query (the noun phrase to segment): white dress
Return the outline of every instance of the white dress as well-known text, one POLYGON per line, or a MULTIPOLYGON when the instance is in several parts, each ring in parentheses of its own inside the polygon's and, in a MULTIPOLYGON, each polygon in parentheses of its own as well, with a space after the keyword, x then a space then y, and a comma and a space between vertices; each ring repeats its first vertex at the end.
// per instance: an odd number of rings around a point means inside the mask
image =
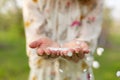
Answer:
POLYGON ((93 59, 93 54, 97 44, 97 40, 101 31, 102 17, 102 8, 103 0, 24 0, 23 11, 24 22, 25 28, 26 40, 27 54, 29 58, 30 74, 29 80, 94 80, 94 77, 92 71, 92 67, 91 67, 93 59), (44 37, 44 36, 56 41, 61 44, 72 40, 75 39, 82 41, 86 41, 89 45, 90 50, 91 50, 89 54, 85 55, 85 58, 76 63, 67 60, 60 57, 54 60, 47 60, 42 57, 37 55, 37 53, 35 53, 33 49, 29 48, 29 44, 33 41, 37 40, 42 37, 44 37))

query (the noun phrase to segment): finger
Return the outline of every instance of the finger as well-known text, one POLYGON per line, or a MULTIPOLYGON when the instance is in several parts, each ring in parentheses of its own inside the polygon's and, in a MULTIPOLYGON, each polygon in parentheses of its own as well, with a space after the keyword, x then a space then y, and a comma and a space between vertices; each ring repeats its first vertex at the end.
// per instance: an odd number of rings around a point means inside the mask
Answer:
POLYGON ((60 55, 60 51, 58 49, 56 53, 58 54, 56 55, 60 55))
POLYGON ((81 48, 84 50, 88 50, 89 49, 88 45, 84 42, 81 44, 81 48))
POLYGON ((51 58, 54 57, 55 51, 50 49, 50 56, 51 58))
POLYGON ((55 50, 51 50, 51 54, 55 54, 56 53, 55 50))
POLYGON ((79 53, 81 50, 80 48, 75 48, 75 53, 79 53))
POLYGON ((40 41, 36 41, 32 42, 29 46, 31 48, 35 48, 40 46, 42 42, 40 41))
POLYGON ((70 52, 75 53, 75 49, 69 49, 70 52))
POLYGON ((61 56, 63 53, 64 55, 63 51, 60 51, 59 55, 61 56))
POLYGON ((49 49, 48 48, 49 54, 49 55, 52 54, 51 50, 49 49))
POLYGON ((57 55, 59 53, 58 50, 55 50, 54 53, 54 55, 57 55))
POLYGON ((91 51, 88 49, 83 49, 83 53, 86 54, 87 54, 91 51))
POLYGON ((68 50, 65 50, 64 52, 63 50, 61 56, 67 56, 68 50))
POLYGON ((51 52, 51 56, 53 59, 56 55, 55 56, 56 52, 57 51, 52 50, 51 52))
POLYGON ((44 49, 46 55, 50 55, 50 53, 51 53, 49 49, 44 49))
POLYGON ((44 54, 45 53, 43 49, 39 48, 37 51, 38 55, 40 55, 40 56, 44 54))
POLYGON ((78 50, 79 52, 77 53, 83 53, 83 52, 82 48, 79 48, 78 50))
POLYGON ((51 55, 52 58, 56 58, 59 57, 60 51, 58 50, 57 50, 53 51, 53 53, 51 55))
POLYGON ((85 54, 84 54, 82 49, 80 47, 79 49, 79 53, 76 53, 76 55, 79 59, 83 59, 85 56, 85 54))

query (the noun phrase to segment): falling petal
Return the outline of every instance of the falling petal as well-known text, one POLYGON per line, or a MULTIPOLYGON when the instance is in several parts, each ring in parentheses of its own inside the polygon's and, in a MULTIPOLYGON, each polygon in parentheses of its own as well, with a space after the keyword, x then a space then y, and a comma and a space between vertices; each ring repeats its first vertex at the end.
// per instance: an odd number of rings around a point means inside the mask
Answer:
POLYGON ((63 73, 63 70, 61 69, 59 69, 59 72, 63 73))
POLYGON ((100 66, 99 62, 97 61, 93 61, 93 65, 92 63, 93 68, 94 68, 98 69, 100 66))
POLYGON ((36 52, 37 54, 36 49, 31 49, 31 53, 34 54, 36 54, 36 52))
POLYGON ((73 21, 73 24, 72 22, 71 27, 80 26, 81 24, 81 22, 76 20, 77 21, 73 21))
POLYGON ((97 55, 101 56, 103 54, 104 50, 104 48, 97 48, 97 55))
POLYGON ((84 69, 83 72, 87 72, 88 69, 84 69))
POLYGON ((71 57, 73 54, 73 53, 69 51, 67 54, 67 56, 71 57))
POLYGON ((116 74, 117 77, 120 77, 120 71, 117 71, 116 74))
POLYGON ((85 59, 88 61, 93 61, 93 57, 90 56, 85 59))

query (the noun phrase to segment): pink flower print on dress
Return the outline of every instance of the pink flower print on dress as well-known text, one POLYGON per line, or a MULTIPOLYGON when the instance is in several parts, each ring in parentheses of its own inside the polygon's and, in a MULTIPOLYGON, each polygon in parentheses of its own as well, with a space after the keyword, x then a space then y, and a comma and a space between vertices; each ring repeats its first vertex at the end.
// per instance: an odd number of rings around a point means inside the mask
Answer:
POLYGON ((71 2, 68 1, 66 4, 67 7, 70 7, 71 3, 71 2))
POLYGON ((88 72, 87 77, 87 79, 90 80, 90 74, 88 72))
POLYGON ((88 17, 88 21, 86 22, 91 23, 95 21, 95 17, 88 17))
POLYGON ((88 71, 87 75, 87 79, 90 80, 92 79, 92 73, 91 75, 88 71))
POLYGON ((71 27, 80 26, 83 24, 79 21, 76 20, 72 22, 71 27))

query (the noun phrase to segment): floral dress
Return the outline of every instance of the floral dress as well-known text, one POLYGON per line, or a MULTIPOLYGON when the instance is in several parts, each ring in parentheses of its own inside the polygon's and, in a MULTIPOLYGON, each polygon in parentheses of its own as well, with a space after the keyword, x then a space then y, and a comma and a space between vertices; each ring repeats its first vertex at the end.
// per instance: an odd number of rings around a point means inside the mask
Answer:
POLYGON ((102 17, 102 10, 103 0, 24 0, 23 7, 23 13, 25 29, 26 40, 27 54, 28 58, 29 56, 30 75, 29 80, 94 80, 94 77, 92 71, 92 63, 94 59, 93 54, 97 44, 97 40, 101 31, 102 17), (85 55, 85 58, 76 63, 73 62, 60 57, 54 60, 51 60, 47 59, 47 60, 40 56, 38 56, 36 52, 28 46, 30 43, 43 37, 48 37, 53 40, 61 44, 75 39, 89 43, 90 53, 85 55))

